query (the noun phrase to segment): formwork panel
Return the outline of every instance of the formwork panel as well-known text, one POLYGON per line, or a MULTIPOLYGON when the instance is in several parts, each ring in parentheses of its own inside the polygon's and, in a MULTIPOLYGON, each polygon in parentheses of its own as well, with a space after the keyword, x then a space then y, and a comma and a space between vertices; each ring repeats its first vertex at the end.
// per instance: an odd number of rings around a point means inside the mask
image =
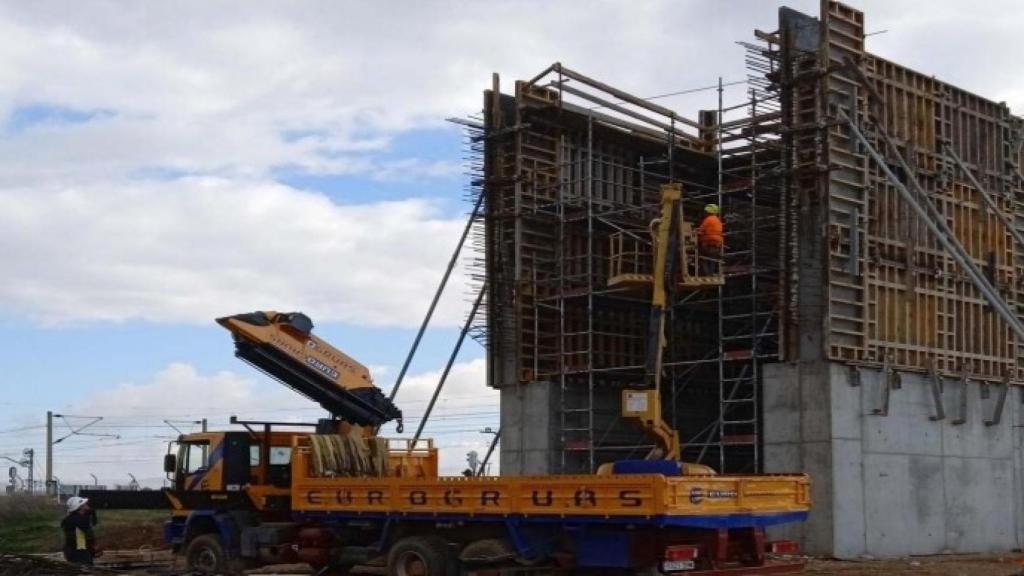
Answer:
MULTIPOLYGON (((818 179, 804 179, 806 197, 827 196, 828 260, 825 282, 828 290, 825 352, 829 359, 924 371, 933 366, 942 372, 992 380, 1019 379, 1018 343, 1009 327, 996 316, 952 256, 947 254, 881 170, 852 139, 847 127, 836 120, 840 110, 870 128, 876 148, 886 154, 905 186, 918 181, 972 259, 1011 306, 1018 306, 1022 255, 1012 236, 945 152, 947 143, 985 185, 999 208, 1014 221, 1021 221, 1024 190, 1012 170, 1020 155, 1010 140, 1019 121, 1004 106, 863 51, 863 15, 837 2, 826 2, 816 62, 829 62, 829 70, 817 80, 799 80, 790 90, 794 121, 820 126, 820 140, 793 140, 796 158, 816 158, 818 179), (896 155, 902 156, 913 171, 909 175, 897 166, 896 155), (880 132, 889 135, 899 149, 888 150, 880 132), (811 81, 818 85, 813 105, 807 91, 811 81)), ((805 262, 799 281, 817 281, 805 262)), ((803 61, 791 54, 788 66, 797 70, 803 61)), ((804 303, 812 306, 814 291, 806 291, 804 303)))
MULTIPOLYGON (((761 362, 831 360, 867 366, 1016 382, 1022 375, 1024 348, 899 190, 921 188, 968 256, 1017 314, 1024 317, 1024 251, 946 150, 952 149, 991 195, 999 210, 1024 231, 1024 120, 1012 115, 1007 107, 875 55, 864 49, 864 14, 839 2, 824 1, 818 19, 783 8, 778 33, 758 33, 762 45, 745 44, 751 83, 745 118, 725 120, 723 110, 698 112, 698 122, 555 65, 503 96, 496 83, 485 98, 484 177, 489 383, 502 388, 545 382, 558 388, 563 471, 590 471, 603 460, 643 456, 644 437, 620 419, 617 404, 621 387, 644 385, 650 295, 608 285, 614 234, 649 243, 651 220, 658 215, 659 184, 683 182, 685 218, 696 223, 704 202, 720 203, 726 224, 725 287, 701 294, 675 294, 667 327, 663 403, 671 423, 682 430, 686 457, 726 468, 725 446, 743 445, 742 464, 757 467, 761 362), (843 116, 855 121, 895 175, 896 185, 852 134, 843 116), (599 98, 581 104, 578 98, 593 87, 599 98)), ((651 251, 640 248, 618 263, 643 268, 651 251)))

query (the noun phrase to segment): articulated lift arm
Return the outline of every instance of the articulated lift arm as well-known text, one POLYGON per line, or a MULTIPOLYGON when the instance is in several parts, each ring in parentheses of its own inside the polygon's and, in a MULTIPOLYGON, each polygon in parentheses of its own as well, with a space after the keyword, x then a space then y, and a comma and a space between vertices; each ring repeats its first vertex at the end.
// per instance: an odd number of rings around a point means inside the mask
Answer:
POLYGON ((312 333, 313 324, 309 317, 299 312, 287 313, 262 311, 219 318, 216 321, 230 331, 234 338, 237 356, 272 376, 291 388, 317 402, 334 417, 362 426, 378 427, 392 420, 397 420, 401 432, 402 413, 374 384, 366 367, 312 333))
MULTIPOLYGON (((653 233, 654 266, 652 272, 652 288, 651 307, 646 344, 647 355, 645 368, 647 389, 624 389, 622 396, 622 415, 639 419, 646 430, 658 440, 658 446, 649 457, 677 461, 681 459, 681 445, 678 432, 663 420, 660 391, 663 368, 663 355, 666 344, 665 329, 665 316, 669 298, 669 287, 676 284, 677 266, 682 266, 680 273, 687 274, 687 243, 689 239, 689 228, 682 218, 681 209, 682 187, 680 183, 662 185, 661 216, 652 223, 653 233)), ((721 276, 703 277, 694 275, 690 281, 679 285, 700 288, 711 287, 721 283, 721 276)), ((686 463, 687 474, 714 474, 713 470, 703 465, 686 463)))
POLYGON ((646 429, 658 439, 660 457, 669 460, 678 460, 682 454, 678 432, 670 427, 662 417, 660 386, 662 377, 662 361, 665 344, 665 314, 668 297, 667 283, 673 281, 675 260, 670 253, 673 246, 677 247, 681 240, 676 219, 682 192, 680 184, 662 186, 661 215, 655 222, 653 249, 654 257, 651 306, 646 343, 647 354, 645 368, 648 390, 623 390, 623 414, 638 418, 646 429))

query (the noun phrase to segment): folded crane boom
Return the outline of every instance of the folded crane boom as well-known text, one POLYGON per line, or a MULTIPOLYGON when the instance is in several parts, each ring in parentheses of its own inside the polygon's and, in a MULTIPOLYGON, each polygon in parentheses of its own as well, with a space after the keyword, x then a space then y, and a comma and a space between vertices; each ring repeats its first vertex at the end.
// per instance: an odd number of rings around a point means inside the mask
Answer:
POLYGON ((377 427, 396 419, 401 432, 402 412, 373 384, 368 368, 312 333, 313 323, 305 314, 296 312, 288 313, 263 311, 217 318, 217 322, 230 331, 234 338, 237 356, 319 404, 334 417, 362 426, 377 427))

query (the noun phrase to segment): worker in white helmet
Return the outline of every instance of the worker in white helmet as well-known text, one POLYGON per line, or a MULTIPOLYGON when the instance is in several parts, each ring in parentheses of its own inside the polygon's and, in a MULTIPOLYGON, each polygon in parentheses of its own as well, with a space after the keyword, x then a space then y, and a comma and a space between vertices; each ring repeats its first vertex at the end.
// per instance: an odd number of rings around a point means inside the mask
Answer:
POLYGON ((96 522, 95 514, 88 503, 88 499, 76 496, 67 499, 67 514, 60 524, 64 535, 64 545, 63 552, 66 561, 77 564, 86 565, 92 565, 95 557, 97 556, 95 538, 93 527, 96 522))

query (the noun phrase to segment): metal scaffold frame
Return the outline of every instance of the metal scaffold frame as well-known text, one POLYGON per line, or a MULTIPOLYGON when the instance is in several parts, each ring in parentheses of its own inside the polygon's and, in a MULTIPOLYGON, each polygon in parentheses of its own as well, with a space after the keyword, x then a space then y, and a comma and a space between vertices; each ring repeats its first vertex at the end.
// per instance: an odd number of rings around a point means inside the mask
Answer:
POLYGON ((725 223, 724 286, 676 292, 668 304, 662 395, 663 415, 680 433, 686 460, 708 464, 724 472, 761 471, 762 365, 792 359, 830 362, 1013 383, 1024 373, 1024 344, 1014 320, 1024 316, 1024 176, 1024 122, 1005 107, 872 55, 864 49, 863 14, 840 3, 825 0, 819 18, 782 8, 777 32, 755 31, 756 42, 743 42, 748 73, 745 96, 728 105, 720 81, 718 106, 690 119, 650 99, 638 97, 556 63, 503 96, 496 79, 485 99, 483 275, 488 279, 489 384, 505 391, 547 384, 553 414, 552 471, 586 472, 609 460, 641 457, 651 446, 635 424, 621 417, 620 390, 643 382, 645 333, 649 296, 608 284, 611 267, 642 268, 652 255, 649 226, 657 214, 659 185, 683 183, 682 219, 695 225, 706 202, 720 204, 725 223), (913 184, 929 218, 948 219, 955 258, 929 232, 929 223, 903 199, 898 186, 913 184), (845 109, 855 121, 864 118, 875 101, 878 127, 866 136, 881 159, 871 159, 836 112, 845 109), (626 244, 637 246, 612 258, 626 244))
MULTIPOLYGON (((609 235, 626 235, 649 247, 649 225, 659 212, 659 185, 672 181, 684 184, 683 216, 696 225, 706 201, 718 202, 736 227, 724 264, 730 278, 720 291, 680 292, 669 312, 669 344, 665 365, 666 416, 693 442, 687 455, 731 472, 758 468, 759 362, 778 357, 778 264, 771 261, 777 251, 780 211, 759 204, 758 195, 778 203, 779 152, 766 127, 779 119, 777 96, 765 96, 766 85, 751 84, 750 100, 728 110, 701 112, 699 122, 555 64, 529 82, 517 82, 515 95, 496 98, 497 86, 488 95, 491 143, 488 209, 491 274, 500 276, 514 269, 516 290, 490 302, 488 310, 492 331, 515 325, 516 348, 493 349, 494 365, 508 365, 508 354, 516 354, 515 372, 491 372, 497 387, 547 382, 557 385, 558 469, 565 472, 591 471, 608 459, 637 457, 649 451, 651 440, 642 436, 631 422, 623 421, 617 399, 604 391, 642 383, 648 296, 609 286, 609 235), (518 265, 496 268, 502 257, 514 260, 518 265), (766 234, 772 235, 768 249, 756 247, 766 234), (719 122, 728 113, 752 117, 719 122), (720 346, 723 330, 732 344, 720 346), (769 190, 759 179, 776 180, 769 190), (749 312, 737 312, 736 302, 749 312), (720 314, 728 306, 735 312, 720 314)), ((763 65, 773 66, 760 48, 750 56, 763 65)))

